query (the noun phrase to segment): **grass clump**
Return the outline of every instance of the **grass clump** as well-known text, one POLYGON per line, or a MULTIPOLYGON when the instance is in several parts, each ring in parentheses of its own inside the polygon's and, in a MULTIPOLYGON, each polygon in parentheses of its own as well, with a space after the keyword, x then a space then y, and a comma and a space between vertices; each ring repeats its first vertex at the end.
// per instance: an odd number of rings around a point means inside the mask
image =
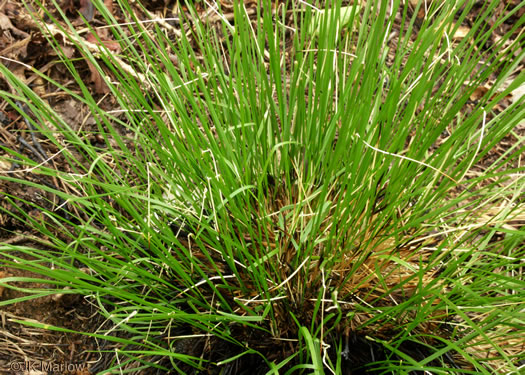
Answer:
MULTIPOLYGON (((318 4, 261 2, 254 13, 235 1, 232 18, 216 8, 213 22, 190 9, 179 29, 170 29, 162 22, 143 22, 127 1, 118 2, 126 24, 119 24, 100 2, 95 3, 120 47, 110 50, 105 42, 87 43, 67 20, 48 12, 50 22, 41 24, 79 88, 80 93, 40 75, 90 109, 104 145, 93 144, 86 133, 76 131, 15 75, 1 65, 1 72, 13 90, 0 93, 16 110, 16 101, 30 108, 33 117, 20 109, 68 168, 64 170, 4 148, 7 160, 63 185, 33 184, 16 172, 2 174, 1 179, 36 187, 61 199, 60 207, 44 205, 37 220, 21 208, 8 211, 42 235, 44 246, 32 248, 3 244, 1 264, 39 273, 52 288, 31 291, 30 299, 53 293, 81 294, 93 302, 113 325, 107 330, 88 334, 118 343, 117 355, 110 367, 113 372, 151 367, 182 373, 241 373, 242 364, 256 360, 258 373, 492 373, 519 370, 520 323, 523 319, 523 230, 513 223, 523 218, 523 143, 515 145, 493 163, 480 164, 502 138, 513 131, 524 116, 523 97, 501 112, 495 108, 502 98, 524 83, 524 73, 513 74, 523 56, 523 35, 510 39, 523 22, 489 48, 486 42, 500 20, 489 30, 482 29, 482 20, 492 14, 498 2, 487 2, 467 35, 460 41, 452 41, 457 25, 472 9, 473 1, 430 3, 422 20, 401 1, 380 1, 342 8, 341 1, 318 4), (102 111, 72 59, 63 56, 58 37, 66 38, 99 73, 119 110, 102 111), (470 103, 472 92, 490 81, 491 89, 474 104, 470 103)), ((15 207, 31 204, 4 193, 4 199, 15 207)), ((16 277, 2 280, 3 287, 16 288, 16 277)))

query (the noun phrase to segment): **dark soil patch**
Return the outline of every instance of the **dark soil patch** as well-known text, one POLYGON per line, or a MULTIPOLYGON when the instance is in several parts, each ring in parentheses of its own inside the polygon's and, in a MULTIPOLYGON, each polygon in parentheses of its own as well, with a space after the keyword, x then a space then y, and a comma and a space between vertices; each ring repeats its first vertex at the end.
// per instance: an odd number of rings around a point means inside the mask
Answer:
MULTIPOLYGON (((105 324, 95 307, 79 295, 53 295, 0 307, 0 370, 8 374, 15 373, 12 363, 85 364, 84 370, 62 371, 55 372, 85 374, 88 367, 94 372, 108 368, 115 359, 112 345, 100 342, 87 336, 33 328, 14 321, 31 321, 83 332, 94 332, 105 324)), ((73 85, 67 69, 57 61, 57 57, 26 10, 15 0, 6 0, 0 6, 0 55, 13 61, 2 60, 15 74, 23 77, 42 98, 48 101, 70 126, 94 144, 104 148, 104 140, 92 115, 83 104, 43 83, 35 74, 19 63, 27 64, 49 75, 65 86, 73 85)), ((26 220, 38 222, 45 219, 37 206, 43 207, 64 217, 70 214, 82 215, 68 210, 69 206, 54 193, 3 179, 0 183, 0 243, 4 243, 39 247, 42 240, 34 242, 26 220)), ((44 142, 29 124, 20 117, 16 109, 6 103, 0 103, 0 156, 20 154, 37 162, 44 162, 57 170, 68 171, 70 167, 57 146, 44 142)), ((380 345, 367 339, 365 334, 342 335, 347 349, 343 362, 346 374, 366 374, 369 363, 385 359, 385 351, 380 345)), ((189 338, 180 341, 175 348, 181 352, 199 357, 203 352, 212 363, 240 354, 238 346, 221 342, 217 339, 189 338)), ((186 373, 261 374, 268 372, 267 364, 257 355, 246 355, 215 370, 195 370, 181 364, 180 368, 186 373)), ((78 58, 78 68, 105 110, 119 110, 114 100, 105 97, 107 90, 85 62, 80 59, 81 55, 70 46, 63 46, 73 58, 78 58)), ((31 182, 44 184, 53 190, 68 189, 60 181, 20 169, 15 160, 10 163, 0 161, 0 173, 21 177, 31 182)), ((510 134, 474 168, 481 172, 518 140, 510 134)), ((185 7, 167 7, 163 1, 144 2, 150 12, 162 17, 177 18, 185 7)), ((416 344, 399 349, 416 359, 426 358, 431 352, 416 344)), ((39 277, 32 273, 14 268, 3 267, 0 271, 0 277, 39 277)), ((494 40, 511 28, 513 22, 524 14, 522 9, 502 25, 490 40, 494 40)), ((0 301, 23 297, 25 293, 6 288, 0 288, 0 301)), ((73 21, 81 27, 73 0, 61 2, 73 21)), ((272 360, 272 351, 290 353, 292 346, 268 344, 267 356, 272 360)), ((47 284, 27 281, 12 284, 22 288, 45 288, 47 284)), ((458 367, 450 354, 441 358, 452 367, 458 367)), ((515 131, 518 136, 525 136, 525 125, 521 124, 515 131)), ((166 368, 173 368, 169 360, 159 358, 159 363, 166 368)), ((198 2, 197 11, 202 14, 208 11, 204 3, 198 2)), ((7 81, 0 79, 0 89, 10 91, 7 81)), ((165 370, 150 369, 139 373, 165 373, 165 370)), ((101 24, 100 18, 95 11, 92 23, 101 24)), ((511 4, 507 11, 518 5, 520 1, 504 1, 511 4)), ((465 21, 463 27, 469 27, 474 14, 465 21)), ((87 7, 81 9, 85 16, 91 12, 87 7)), ((174 21, 169 24, 176 29, 181 25, 174 21)), ((116 12, 115 17, 124 22, 124 18, 116 12)), ((246 2, 247 7, 254 7, 254 2, 246 2)), ((503 4, 499 12, 506 11, 503 4)), ((126 136, 126 129, 119 129, 126 136)))
MULTIPOLYGON (((87 336, 43 329, 26 325, 19 322, 39 323, 63 328, 76 331, 91 331, 102 323, 102 318, 95 307, 78 295, 72 294, 54 294, 36 299, 14 303, 0 308, 1 323, 0 334, 0 370, 10 374, 23 373, 15 370, 27 370, 44 371, 41 373, 58 373, 45 371, 60 366, 70 366, 65 368, 60 368, 60 373, 67 374, 88 374, 87 369, 94 363, 98 361, 100 356, 97 352, 99 348, 97 341, 87 336), (77 366, 73 371, 71 366, 77 366)), ((24 270, 2 267, 0 271, 0 277, 43 278, 38 275, 24 270)), ((25 297, 26 293, 8 288, 0 288, 0 302, 25 297)), ((17 288, 36 289, 47 289, 49 284, 29 281, 9 283, 17 288)), ((24 239, 25 235, 20 235, 4 241, 24 246, 40 246, 36 243, 24 239)), ((23 259, 28 259, 27 255, 17 252, 10 254, 23 259)))

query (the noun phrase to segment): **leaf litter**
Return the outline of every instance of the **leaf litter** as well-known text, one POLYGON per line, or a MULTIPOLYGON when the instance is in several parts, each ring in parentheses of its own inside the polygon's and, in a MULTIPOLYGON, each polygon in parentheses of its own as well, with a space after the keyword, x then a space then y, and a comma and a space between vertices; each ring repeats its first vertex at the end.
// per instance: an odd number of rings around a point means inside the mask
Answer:
MULTIPOLYGON (((10 363, 23 361, 27 359, 59 363, 86 362, 92 371, 105 369, 113 358, 111 354, 100 354, 112 349, 111 345, 85 336, 45 330, 17 324, 16 320, 34 321, 86 332, 97 332, 107 323, 97 318, 96 309, 83 299, 67 294, 67 290, 39 299, 0 307, 2 320, 0 352, 0 370, 9 368, 10 363)), ((38 12, 38 6, 29 3, 27 9, 17 1, 5 0, 0 3, 0 53, 1 61, 26 82, 33 84, 40 97, 46 100, 71 126, 84 132, 94 144, 103 142, 93 117, 81 102, 40 82, 35 69, 49 75, 62 85, 74 86, 67 74, 67 70, 49 45, 29 11, 38 12)), ((40 138, 26 121, 22 120, 17 110, 6 103, 0 103, 0 155, 5 156, 5 149, 15 150, 34 160, 47 160, 55 169, 68 170, 67 161, 61 157, 56 145, 40 142, 40 138)), ((78 12, 73 0, 62 2, 63 9, 77 28, 84 31, 80 35, 95 55, 102 47, 117 53, 119 45, 103 27, 86 32, 82 17, 95 27, 104 24, 90 0, 81 0, 78 12)), ((62 48, 68 58, 75 59, 75 64, 99 99, 101 108, 107 111, 119 111, 118 103, 110 97, 104 79, 112 79, 110 70, 98 69, 73 46, 65 43, 65 39, 62 48)), ((6 181, 0 181, 0 191, 19 200, 21 207, 37 220, 44 220, 40 212, 32 206, 32 201, 52 210, 67 204, 52 193, 6 181)), ((157 23, 173 34, 192 32, 187 25, 181 25, 178 21, 180 13, 187 10, 183 3, 170 7, 159 1, 144 2, 145 9, 134 8, 142 19, 167 19, 157 23)), ((36 238, 27 226, 0 211, 0 242, 22 244, 45 249, 45 238, 36 238)), ((358 367, 370 359, 370 353, 378 359, 384 355, 379 346, 362 335, 349 332, 346 336, 345 364, 358 367)), ((516 127, 515 134, 504 138, 488 155, 475 166, 480 172, 491 165, 492 161, 525 136, 525 122, 516 127)), ((50 185, 59 190, 68 188, 53 179, 46 179, 29 171, 17 171, 16 164, 1 161, 0 173, 16 173, 29 180, 50 185)), ((210 342, 199 339, 181 340, 178 349, 190 355, 199 355, 210 342)), ((452 38, 453 42, 460 41, 469 34, 471 22, 483 6, 479 5, 455 31, 452 38)), ((489 43, 494 43, 512 27, 513 20, 524 15, 525 6, 502 24, 490 38, 489 43)), ((197 15, 214 23, 216 15, 208 2, 195 2, 197 15)), ((523 85, 501 101, 502 110, 525 94, 523 85)), ((0 269, 0 277, 33 277, 30 273, 15 269, 0 269)), ((0 288, 0 301, 25 296, 24 292, 0 288)), ((230 356, 232 348, 225 346, 211 351, 210 358, 217 360, 230 356)), ((235 362, 235 373, 255 373, 245 358, 235 362)), ((473 105, 492 85, 490 81, 474 90, 470 98, 473 105)), ((502 14, 518 6, 519 0, 501 1, 498 11, 502 14)), ((126 18, 114 10, 112 1, 105 0, 104 4, 119 22, 126 23, 126 18)), ((16 283, 19 288, 45 289, 46 286, 29 281, 16 283)), ((425 358, 424 349, 419 347, 405 348, 417 358, 425 358)), ((233 9, 228 1, 220 1, 226 17, 233 17, 233 9)), ((244 1, 249 15, 256 17, 255 1, 244 1)), ((3 209, 14 213, 16 209, 12 202, 4 199, 0 203, 3 209)), ((515 229, 524 227, 525 220, 520 217, 509 223, 515 229)), ((131 75, 141 74, 128 67, 125 61, 115 59, 131 75)), ((62 31, 48 25, 52 35, 60 40, 62 31)), ((424 6, 418 10, 418 18, 422 19, 426 16, 424 6)), ((0 86, 9 92, 5 81, 0 76, 0 86)), ((483 214, 484 220, 491 219, 491 209, 483 214)), ((418 0, 408 0, 415 11, 418 0)), ((486 20, 489 27, 493 25, 496 18, 486 20)), ((125 137, 127 129, 118 129, 125 137)), ((515 74, 525 67, 522 62, 515 74)), ((418 266, 415 258, 411 266, 418 266)), ((403 25, 398 24, 397 34, 403 25)))

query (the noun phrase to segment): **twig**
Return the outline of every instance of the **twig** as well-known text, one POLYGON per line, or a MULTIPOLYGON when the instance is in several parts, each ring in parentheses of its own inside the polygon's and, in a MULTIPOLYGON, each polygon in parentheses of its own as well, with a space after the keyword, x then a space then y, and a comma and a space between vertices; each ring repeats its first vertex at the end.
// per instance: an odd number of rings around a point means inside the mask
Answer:
POLYGON ((28 118, 31 114, 31 112, 29 108, 25 104, 23 105, 19 102, 17 100, 16 104, 26 115, 27 116, 23 116, 25 122, 27 126, 31 132, 31 137, 34 145, 40 154, 39 157, 40 155, 41 161, 42 160, 46 159, 47 155, 46 153, 40 144, 34 133, 38 130, 32 125, 28 119, 28 118))

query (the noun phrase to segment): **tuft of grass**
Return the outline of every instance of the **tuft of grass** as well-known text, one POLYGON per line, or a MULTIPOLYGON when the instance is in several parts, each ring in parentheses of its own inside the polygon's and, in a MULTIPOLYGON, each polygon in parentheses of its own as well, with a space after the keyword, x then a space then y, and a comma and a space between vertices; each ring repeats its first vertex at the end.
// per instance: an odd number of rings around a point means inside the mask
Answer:
MULTIPOLYGON (((50 285, 44 290, 26 290, 29 299, 57 293, 79 294, 90 300, 113 325, 108 330, 85 334, 120 344, 109 373, 150 367, 181 373, 233 371, 246 358, 260 358, 262 374, 378 372, 383 373, 487 374, 505 371, 518 373, 522 354, 524 230, 517 223, 523 220, 523 138, 492 163, 483 162, 497 143, 513 130, 525 116, 523 97, 502 111, 495 109, 500 100, 525 82, 525 75, 514 71, 524 57, 523 34, 510 38, 525 23, 523 19, 489 48, 486 42, 503 18, 487 31, 482 26, 499 2, 489 0, 468 33, 461 41, 452 40, 455 30, 471 9, 474 1, 420 2, 412 16, 407 3, 394 0, 342 7, 341 1, 311 4, 305 2, 259 3, 255 15, 239 2, 234 2, 232 19, 217 7, 209 18, 201 18, 191 7, 175 31, 159 20, 145 23, 127 1, 117 2, 126 23, 119 24, 100 1, 94 2, 120 48, 111 51, 105 43, 87 43, 56 4, 60 18, 39 3, 50 22, 39 24, 79 89, 75 91, 34 70, 44 80, 90 109, 103 145, 92 144, 84 130, 76 130, 17 76, 0 64, 0 71, 12 91, 0 91, 0 96, 25 117, 56 153, 42 161, 3 147, 2 162, 16 163, 20 168, 1 173, 0 180, 37 188, 56 198, 59 204, 24 202, 5 192, 1 198, 12 207, 5 211, 41 235, 42 247, 1 246, 1 266, 24 269, 42 275, 38 282, 50 285), (65 39, 98 71, 118 109, 105 112, 78 69, 78 62, 65 56, 60 46, 65 39), (475 89, 489 82, 492 88, 465 112, 475 89), (25 178, 22 170, 57 182, 36 184, 25 178), (38 219, 23 208, 31 206, 42 212, 38 219), (416 20, 419 8, 427 6, 425 18, 416 20), (400 22, 401 28, 394 40, 390 35, 400 22)), ((19 277, 2 278, 0 286, 16 289, 19 277)), ((98 29, 86 24, 89 34, 98 29)))

